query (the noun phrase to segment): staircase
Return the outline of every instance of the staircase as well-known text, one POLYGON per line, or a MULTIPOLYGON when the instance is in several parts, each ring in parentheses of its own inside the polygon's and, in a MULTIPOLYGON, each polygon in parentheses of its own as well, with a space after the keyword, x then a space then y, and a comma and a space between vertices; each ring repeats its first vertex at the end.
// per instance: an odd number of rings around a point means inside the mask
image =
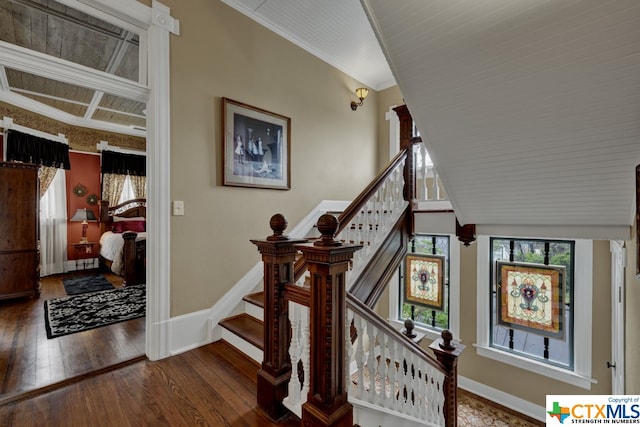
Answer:
POLYGON ((221 338, 262 365, 258 373, 258 405, 274 420, 290 412, 299 416, 305 425, 316 426, 366 424, 384 419, 398 427, 423 425, 456 426, 456 363, 462 348, 453 347, 450 333, 431 345, 437 359, 391 327, 371 310, 404 257, 410 232, 415 185, 413 146, 421 141, 413 138, 389 165, 338 217, 324 214, 318 220, 319 238, 312 244, 300 245, 306 241, 285 236, 286 218, 275 214, 270 222, 274 234, 263 240, 251 240, 263 255, 264 270, 263 283, 259 283, 242 298, 242 310, 218 322, 221 338), (373 387, 373 378, 377 378, 390 387, 373 387), (313 279, 313 288, 306 283, 305 274, 307 269, 313 279), (384 392, 391 389, 399 393, 384 392))
POLYGON ((264 341, 263 321, 264 293, 262 291, 246 295, 243 299, 244 311, 241 313, 222 320, 219 324, 222 328, 222 339, 224 340, 250 357, 258 363, 261 363, 263 359, 264 341))

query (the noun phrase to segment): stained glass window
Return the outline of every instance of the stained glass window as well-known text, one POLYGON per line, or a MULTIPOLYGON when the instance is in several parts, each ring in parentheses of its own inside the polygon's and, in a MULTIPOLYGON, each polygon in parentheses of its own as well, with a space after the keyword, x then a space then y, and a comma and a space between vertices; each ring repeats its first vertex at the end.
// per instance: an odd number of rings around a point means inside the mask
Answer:
POLYGON ((449 236, 433 235, 416 235, 411 243, 411 253, 407 255, 407 259, 403 267, 403 272, 401 310, 401 320, 412 318, 417 325, 438 330, 449 329, 449 236))
POLYGON ((571 368, 573 363, 573 291, 574 241, 492 238, 491 243, 491 307, 491 346, 532 358, 554 365, 571 368))

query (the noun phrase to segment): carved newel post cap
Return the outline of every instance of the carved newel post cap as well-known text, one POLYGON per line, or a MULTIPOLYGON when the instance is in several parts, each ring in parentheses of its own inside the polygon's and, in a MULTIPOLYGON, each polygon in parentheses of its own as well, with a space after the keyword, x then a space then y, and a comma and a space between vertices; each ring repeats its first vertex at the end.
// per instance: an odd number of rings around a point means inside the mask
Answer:
POLYGON ((403 332, 407 337, 412 338, 414 338, 418 335, 412 332, 415 326, 414 322, 411 318, 407 318, 404 322, 405 327, 403 332))
POLYGON ((273 231, 273 235, 266 238, 269 241, 288 240, 288 236, 282 234, 287 227, 288 223, 284 215, 277 213, 271 217, 270 222, 270 227, 273 231))
POLYGON ((314 246, 341 246, 341 242, 334 240, 334 236, 338 228, 338 221, 333 215, 329 214, 324 214, 319 218, 317 223, 317 227, 321 234, 321 238, 314 243, 314 246))
POLYGON ((456 347, 452 343, 453 338, 453 334, 448 330, 443 330, 441 334, 443 341, 440 345, 439 343, 440 348, 444 350, 450 351, 455 349, 456 347))

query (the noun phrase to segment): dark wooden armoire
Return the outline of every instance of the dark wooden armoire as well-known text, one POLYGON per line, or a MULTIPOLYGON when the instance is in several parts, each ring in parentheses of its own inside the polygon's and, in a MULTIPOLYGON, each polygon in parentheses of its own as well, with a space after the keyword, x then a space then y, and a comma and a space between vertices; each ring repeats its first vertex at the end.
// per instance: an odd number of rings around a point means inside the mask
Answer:
POLYGON ((38 166, 27 164, 4 162, 0 162, 0 299, 4 299, 27 296, 38 297, 40 293, 39 278, 40 259, 39 252, 39 191, 38 166))

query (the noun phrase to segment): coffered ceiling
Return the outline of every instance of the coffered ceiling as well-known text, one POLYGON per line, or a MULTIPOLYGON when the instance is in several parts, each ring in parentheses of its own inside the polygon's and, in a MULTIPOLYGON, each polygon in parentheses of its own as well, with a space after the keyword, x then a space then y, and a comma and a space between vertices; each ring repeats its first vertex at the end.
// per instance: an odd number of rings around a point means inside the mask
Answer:
MULTIPOLYGON (((140 68, 139 35, 83 13, 52 0, 0 0, 0 40, 12 46, 23 48, 136 82, 140 79, 140 68)), ((145 103, 69 82, 57 81, 45 73, 37 74, 4 65, 0 67, 0 99, 19 106, 81 125, 135 134, 143 134, 146 127, 145 103)))

